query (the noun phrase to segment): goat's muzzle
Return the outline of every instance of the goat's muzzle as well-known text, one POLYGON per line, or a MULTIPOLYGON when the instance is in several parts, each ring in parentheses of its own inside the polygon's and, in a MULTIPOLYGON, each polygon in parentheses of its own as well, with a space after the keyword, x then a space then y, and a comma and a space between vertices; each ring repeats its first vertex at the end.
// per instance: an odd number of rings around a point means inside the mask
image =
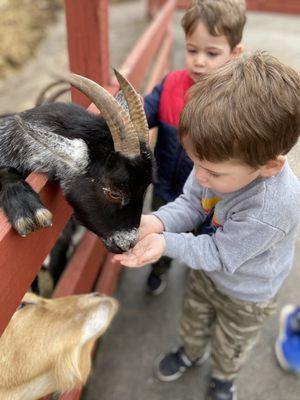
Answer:
POLYGON ((137 239, 138 233, 138 228, 134 228, 130 230, 126 230, 116 231, 111 235, 106 238, 102 238, 102 240, 105 245, 109 251, 118 254, 128 251, 129 249, 135 245, 137 239))

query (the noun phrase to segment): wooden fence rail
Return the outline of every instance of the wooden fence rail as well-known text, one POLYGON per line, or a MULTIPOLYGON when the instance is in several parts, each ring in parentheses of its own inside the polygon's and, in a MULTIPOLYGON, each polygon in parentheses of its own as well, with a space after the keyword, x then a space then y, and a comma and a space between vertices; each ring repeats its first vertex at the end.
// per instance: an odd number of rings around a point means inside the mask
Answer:
MULTIPOLYGON (((292 14, 300 14, 300 0, 246 0, 247 9, 252 11, 267 12, 274 12, 292 14)), ((158 4, 160 4, 160 0, 150 0, 151 4, 150 9, 150 15, 157 11, 158 4)), ((177 0, 177 8, 186 8, 190 1, 191 0, 177 0)))

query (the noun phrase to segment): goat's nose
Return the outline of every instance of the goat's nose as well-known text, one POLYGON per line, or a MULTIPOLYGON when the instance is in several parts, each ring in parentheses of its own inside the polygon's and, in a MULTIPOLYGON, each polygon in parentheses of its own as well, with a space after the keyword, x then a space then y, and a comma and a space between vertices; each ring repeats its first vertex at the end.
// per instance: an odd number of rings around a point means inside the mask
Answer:
POLYGON ((136 241, 134 241, 129 244, 129 249, 128 250, 134 247, 136 243, 136 241))
POLYGON ((125 252, 129 250, 123 247, 125 246, 120 246, 115 243, 113 245, 109 246, 109 251, 113 253, 120 254, 125 252))

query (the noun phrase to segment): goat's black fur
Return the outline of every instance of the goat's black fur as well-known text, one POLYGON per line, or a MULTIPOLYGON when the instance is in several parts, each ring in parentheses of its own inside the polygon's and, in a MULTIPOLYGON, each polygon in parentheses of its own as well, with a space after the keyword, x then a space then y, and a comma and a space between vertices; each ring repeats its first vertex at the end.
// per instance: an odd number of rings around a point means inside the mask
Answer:
MULTIPOLYGON (((32 231, 51 224, 51 216, 40 202, 37 195, 22 178, 26 173, 34 171, 47 173, 50 179, 59 181, 66 198, 73 207, 76 217, 81 223, 100 237, 111 252, 120 252, 128 250, 135 242, 142 209, 144 193, 152 179, 152 155, 146 143, 140 142, 141 154, 131 158, 114 151, 114 146, 109 129, 104 119, 87 111, 83 108, 73 104, 53 103, 40 106, 27 111, 0 119, 0 186, 0 202, 12 226, 24 235, 32 231), (75 143, 74 139, 78 139, 78 154, 71 163, 58 152, 57 158, 52 149, 48 149, 47 142, 57 141, 57 148, 62 150, 75 143), (115 201, 114 193, 121 197, 123 201, 115 201), (67 144, 63 142, 63 138, 70 139, 67 144), (106 194, 109 190, 111 197, 106 194)), ((69 152, 76 153, 77 146, 69 152)))

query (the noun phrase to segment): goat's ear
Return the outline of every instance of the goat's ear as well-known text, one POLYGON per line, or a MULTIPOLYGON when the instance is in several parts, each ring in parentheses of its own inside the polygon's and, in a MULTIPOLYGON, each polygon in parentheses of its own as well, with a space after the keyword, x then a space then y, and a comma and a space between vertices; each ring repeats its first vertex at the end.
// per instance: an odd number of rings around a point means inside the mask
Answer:
POLYGON ((35 294, 31 292, 27 292, 27 294, 26 292, 22 300, 22 301, 27 302, 32 302, 36 303, 40 301, 41 301, 41 297, 40 297, 35 294))
POLYGON ((106 330, 110 324, 118 309, 118 302, 114 299, 110 297, 104 297, 101 299, 100 310, 100 315, 102 316, 101 325, 102 325, 101 330, 101 334, 103 334, 106 330))
POLYGON ((90 317, 86 322, 83 328, 82 334, 82 338, 81 343, 84 344, 90 340, 98 337, 102 335, 106 331, 118 309, 118 301, 110 297, 100 297, 98 306, 94 313, 90 317))

